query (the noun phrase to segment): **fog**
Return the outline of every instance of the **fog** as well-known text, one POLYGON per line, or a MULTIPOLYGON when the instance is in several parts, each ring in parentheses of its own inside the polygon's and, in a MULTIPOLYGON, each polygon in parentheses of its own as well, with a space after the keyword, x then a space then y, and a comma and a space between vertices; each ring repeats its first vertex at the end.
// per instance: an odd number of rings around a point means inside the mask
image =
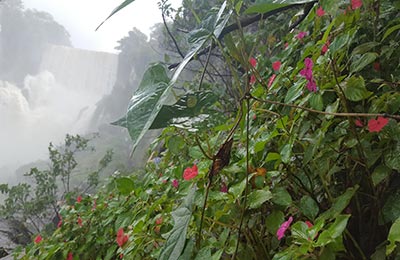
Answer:
POLYGON ((89 123, 95 109, 95 105, 105 94, 109 94, 116 78, 117 55, 77 50, 66 47, 49 46, 42 60, 40 72, 36 75, 27 75, 24 80, 23 87, 20 88, 8 82, 0 81, 0 122, 5 122, 0 129, 0 168, 8 168, 9 173, 18 166, 39 159, 45 159, 47 155, 47 147, 50 141, 56 144, 62 141, 66 133, 74 134, 78 133, 83 134, 89 130, 89 123))
MULTIPOLYGON (((115 48, 124 43, 130 46, 121 49, 126 50, 128 56, 119 54, 80 49, 72 46, 70 33, 49 13, 24 7, 24 3, 20 0, 0 1, 0 182, 6 182, 15 177, 14 173, 17 168, 23 165, 48 158, 47 148, 50 142, 57 145, 62 143, 66 134, 84 134, 98 131, 101 125, 107 125, 121 116, 126 108, 135 83, 147 64, 152 60, 147 52, 151 47, 146 44, 147 36, 136 30, 126 33, 124 42, 114 42, 115 48), (142 65, 138 72, 131 63, 142 65), (128 55, 140 55, 140 58, 135 59, 128 55), (112 102, 112 108, 108 109, 112 102)), ((65 14, 70 17, 74 14, 65 14)))

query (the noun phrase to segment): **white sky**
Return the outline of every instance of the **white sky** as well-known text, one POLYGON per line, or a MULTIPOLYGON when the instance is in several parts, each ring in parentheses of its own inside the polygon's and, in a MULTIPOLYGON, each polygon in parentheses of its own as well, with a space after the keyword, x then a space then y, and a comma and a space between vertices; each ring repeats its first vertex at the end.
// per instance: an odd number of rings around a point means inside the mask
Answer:
MULTIPOLYGON (((51 14, 57 22, 64 26, 70 34, 73 46, 79 48, 110 52, 115 52, 114 47, 117 46, 117 41, 124 37, 132 28, 136 27, 145 34, 149 35, 151 26, 156 23, 162 21, 161 14, 157 4, 158 0, 137 0, 117 13, 102 25, 99 30, 95 32, 95 28, 109 15, 114 8, 120 5, 125 0, 23 0, 25 7, 47 12, 51 14)), ((175 7, 179 6, 182 0, 170 0, 169 2, 175 7)))

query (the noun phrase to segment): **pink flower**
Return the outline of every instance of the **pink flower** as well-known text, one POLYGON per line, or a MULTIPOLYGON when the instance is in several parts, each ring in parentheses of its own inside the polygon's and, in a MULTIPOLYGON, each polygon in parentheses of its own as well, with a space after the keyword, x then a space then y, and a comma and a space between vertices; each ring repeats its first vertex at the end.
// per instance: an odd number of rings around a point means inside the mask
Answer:
POLYGON ((355 121, 355 125, 358 127, 363 127, 364 126, 362 121, 360 119, 356 119, 355 121))
POLYGON ((383 128, 389 121, 387 118, 382 117, 378 117, 375 121, 375 119, 370 119, 368 122, 368 130, 371 132, 380 132, 383 128))
POLYGON ((293 219, 291 216, 287 221, 283 222, 277 231, 277 236, 278 240, 281 240, 284 236, 285 231, 289 228, 291 223, 292 223, 293 219))
POLYGON ((179 183, 178 180, 174 179, 172 182, 172 186, 177 189, 179 187, 179 183))
POLYGON ((165 178, 163 181, 162 179, 162 183, 165 184, 168 182, 165 178))
POLYGON ((42 240, 42 238, 40 234, 39 234, 35 237, 34 242, 36 244, 37 244, 41 242, 42 240))
POLYGON ((191 168, 189 167, 184 170, 183 176, 184 180, 190 180, 194 178, 198 175, 198 169, 196 165, 194 164, 191 168))
POLYGON ((78 202, 76 203, 80 203, 82 200, 82 196, 80 195, 78 196, 76 201, 78 202))
POLYGON ((267 87, 270 88, 272 85, 276 77, 276 74, 273 74, 269 79, 267 87))
POLYGON ((284 44, 284 49, 287 49, 289 45, 288 41, 287 43, 286 41, 284 44))
POLYGON ((272 66, 273 70, 278 71, 279 70, 281 66, 281 62, 279 61, 275 61, 277 62, 272 63, 272 66))
POLYGON ((362 4, 362 0, 351 0, 351 7, 354 11, 355 10, 361 7, 363 3, 362 4))
POLYGON ((380 71, 381 70, 380 67, 380 63, 378 62, 374 62, 373 65, 374 70, 376 71, 380 71))
POLYGON ((304 32, 302 31, 298 33, 296 37, 296 38, 300 40, 304 38, 306 35, 307 37, 307 32, 304 32))
POLYGON ((313 227, 313 224, 309 221, 305 221, 305 223, 308 227, 309 228, 313 227))
POLYGON ((325 15, 325 12, 321 6, 316 10, 316 15, 319 17, 323 17, 321 16, 325 15))
POLYGON ((330 43, 328 39, 325 44, 323 46, 321 50, 321 54, 323 55, 328 51, 330 43))
POLYGON ((305 66, 305 68, 300 71, 300 75, 301 75, 306 78, 307 82, 307 85, 306 85, 309 91, 316 92, 317 90, 316 82, 315 81, 313 77, 313 72, 312 70, 313 66, 313 62, 311 58, 306 58, 304 62, 305 66))
POLYGON ((78 217, 77 222, 80 227, 82 227, 83 223, 82 225, 82 221, 81 217, 78 217))
POLYGON ((117 233, 117 236, 116 241, 119 247, 121 247, 129 240, 129 236, 126 234, 124 232, 123 228, 120 228, 117 233))
POLYGON ((257 63, 257 60, 253 57, 252 56, 249 60, 249 61, 252 66, 252 67, 256 67, 257 63))
POLYGON ((69 252, 67 256, 66 260, 73 260, 73 256, 72 252, 69 252))
POLYGON ((220 191, 223 193, 227 193, 228 192, 228 188, 226 184, 223 182, 221 186, 220 191))
POLYGON ((156 219, 155 222, 156 225, 161 225, 163 223, 163 219, 164 218, 160 217, 156 219))
POLYGON ((256 81, 256 77, 252 74, 250 77, 249 83, 252 84, 254 84, 256 81))
POLYGON ((57 225, 57 228, 60 228, 62 225, 62 219, 60 219, 57 225))

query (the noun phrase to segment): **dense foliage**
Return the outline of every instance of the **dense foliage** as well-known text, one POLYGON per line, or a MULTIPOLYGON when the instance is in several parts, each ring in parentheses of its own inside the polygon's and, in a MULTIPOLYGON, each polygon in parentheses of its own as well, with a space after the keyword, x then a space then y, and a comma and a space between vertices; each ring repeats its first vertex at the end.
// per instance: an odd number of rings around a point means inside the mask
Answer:
MULTIPOLYGON (((148 129, 165 128, 153 147, 151 159, 143 175, 113 176, 108 185, 94 195, 80 194, 75 201, 66 201, 60 212, 62 219, 53 235, 37 234, 33 243, 25 249, 23 259, 193 259, 381 259, 399 257, 400 225, 399 191, 400 153, 400 104, 399 1, 379 0, 323 1, 255 1, 230 0, 212 2, 213 6, 201 12, 196 12, 197 1, 185 1, 185 10, 178 11, 177 24, 194 24, 186 37, 180 37, 174 44, 178 49, 181 40, 186 40, 184 47, 187 53, 179 64, 173 64, 174 74, 170 76, 164 65, 158 64, 149 67, 132 98, 126 117, 115 123, 128 129, 135 146, 148 129), (196 61, 203 66, 192 80, 181 84, 175 82, 185 66, 196 61)), ((113 15, 133 0, 128 0, 114 10, 113 15)))

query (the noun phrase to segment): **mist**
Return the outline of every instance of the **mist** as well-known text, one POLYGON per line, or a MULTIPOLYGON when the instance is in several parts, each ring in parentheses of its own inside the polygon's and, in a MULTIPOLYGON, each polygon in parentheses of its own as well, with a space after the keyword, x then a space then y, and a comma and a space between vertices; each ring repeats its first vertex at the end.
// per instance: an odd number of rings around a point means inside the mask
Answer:
MULTIPOLYGON (((89 129, 89 123, 98 102, 104 95, 109 94, 116 78, 117 60, 117 55, 104 53, 79 50, 67 47, 61 47, 49 45, 43 56, 38 75, 27 75, 24 79, 22 88, 18 87, 7 81, 0 81, 0 122, 4 122, 0 130, 0 167, 11 172, 21 165, 29 162, 47 157, 47 147, 49 142, 60 143, 63 139, 66 133, 75 134, 85 134, 89 129)), ((96 127, 91 125, 92 129, 96 127)))

